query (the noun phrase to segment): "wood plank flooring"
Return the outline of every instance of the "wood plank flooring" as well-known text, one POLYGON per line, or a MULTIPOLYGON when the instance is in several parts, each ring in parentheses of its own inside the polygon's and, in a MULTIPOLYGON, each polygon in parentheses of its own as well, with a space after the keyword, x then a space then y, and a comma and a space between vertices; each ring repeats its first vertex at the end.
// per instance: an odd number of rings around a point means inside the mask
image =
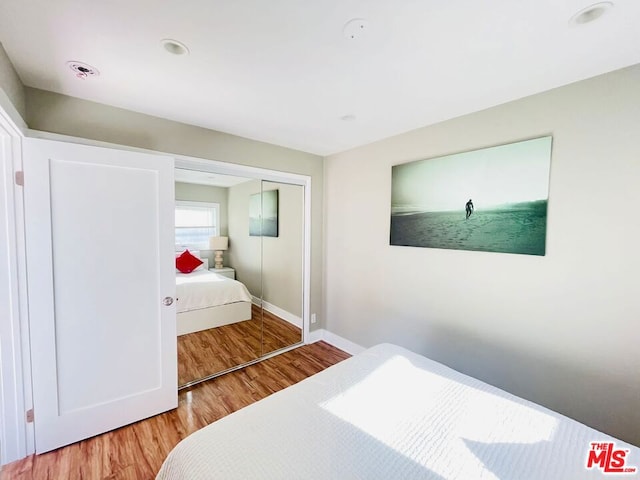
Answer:
POLYGON ((302 330, 269 312, 263 311, 253 304, 252 309, 252 319, 245 321, 179 336, 178 341, 178 384, 183 385, 187 383, 250 361, 268 353, 296 344, 302 340, 302 330))
POLYGON ((294 344, 302 340, 302 333, 301 329, 284 320, 272 313, 265 310, 263 312, 263 329, 262 334, 263 338, 262 345, 262 355, 281 349, 294 344))
POLYGON ((142 480, 153 479, 170 450, 184 437, 214 421, 318 372, 349 357, 346 353, 323 342, 309 344, 238 371, 230 373, 180 392, 179 405, 177 409, 42 455, 29 457, 6 466, 0 474, 1 480, 142 480))

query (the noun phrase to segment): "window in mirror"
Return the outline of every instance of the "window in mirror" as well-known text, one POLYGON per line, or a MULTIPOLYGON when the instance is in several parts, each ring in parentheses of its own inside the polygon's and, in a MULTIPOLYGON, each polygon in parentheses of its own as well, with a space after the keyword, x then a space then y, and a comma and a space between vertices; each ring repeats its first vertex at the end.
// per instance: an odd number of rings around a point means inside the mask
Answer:
POLYGON ((192 249, 209 249, 209 237, 219 235, 219 220, 220 216, 219 212, 220 206, 216 203, 176 201, 175 214, 175 242, 176 250, 187 248, 192 249))

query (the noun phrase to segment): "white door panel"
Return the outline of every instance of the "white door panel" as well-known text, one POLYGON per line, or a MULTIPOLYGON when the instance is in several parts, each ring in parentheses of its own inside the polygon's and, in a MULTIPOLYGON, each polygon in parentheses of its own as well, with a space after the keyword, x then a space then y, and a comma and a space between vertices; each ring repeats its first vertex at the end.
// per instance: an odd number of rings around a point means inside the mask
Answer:
POLYGON ((177 385, 175 305, 163 306, 162 299, 175 295, 173 205, 173 158, 33 139, 25 139, 24 152, 25 188, 25 207, 36 443, 36 451, 40 453, 177 407, 177 385))

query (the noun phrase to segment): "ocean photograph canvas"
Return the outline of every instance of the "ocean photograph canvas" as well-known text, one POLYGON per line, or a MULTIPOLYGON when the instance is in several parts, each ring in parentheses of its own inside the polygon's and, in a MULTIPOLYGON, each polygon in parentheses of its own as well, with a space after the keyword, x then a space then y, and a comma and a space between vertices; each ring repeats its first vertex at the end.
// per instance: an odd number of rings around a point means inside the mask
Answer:
POLYGON ((392 187, 390 245, 482 251, 545 256, 547 215, 552 137, 547 136, 529 140, 392 166, 392 187))
POLYGON ((251 195, 249 203, 249 230, 250 236, 279 237, 278 206, 278 190, 271 190, 251 195))

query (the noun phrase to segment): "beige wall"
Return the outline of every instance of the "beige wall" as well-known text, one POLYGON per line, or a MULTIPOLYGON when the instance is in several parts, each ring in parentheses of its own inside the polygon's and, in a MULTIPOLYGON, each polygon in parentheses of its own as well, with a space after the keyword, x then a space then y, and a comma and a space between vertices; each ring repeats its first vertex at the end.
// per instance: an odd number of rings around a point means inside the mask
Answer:
MULTIPOLYGON (((2 90, 19 115, 24 119, 26 118, 25 93, 23 85, 1 43, 0 44, 0 90, 2 90)), ((15 122, 17 119, 13 118, 15 122)))
POLYGON ((262 237, 263 261, 263 297, 265 301, 298 317, 302 317, 303 295, 303 268, 304 226, 304 187, 299 185, 292 185, 270 182, 263 182, 263 191, 278 190, 279 202, 279 230, 278 237, 262 237))
POLYGON ((122 109, 41 90, 26 88, 26 100, 27 124, 33 129, 166 152, 173 153, 306 175, 310 175, 312 182, 311 244, 311 312, 318 314, 318 323, 311 326, 316 329, 322 325, 322 276, 323 256, 322 243, 323 159, 319 156, 219 132, 146 115, 122 109))
POLYGON ((249 196, 260 191, 262 181, 252 180, 229 188, 228 196, 229 220, 229 249, 226 254, 227 263, 236 270, 236 279, 245 284, 252 295, 260 299, 262 295, 261 272, 262 266, 260 237, 249 237, 249 196))
POLYGON ((455 368, 640 446, 640 323, 640 297, 638 289, 640 222, 638 215, 640 187, 640 65, 394 137, 325 159, 326 328, 366 347, 381 342, 394 342, 422 353, 455 368), (395 164, 551 134, 553 142, 546 253, 545 257, 389 246, 391 166, 395 164))
POLYGON ((230 246, 227 256, 230 265, 236 269, 237 279, 243 282, 254 296, 261 297, 267 302, 298 317, 302 317, 302 285, 304 190, 302 186, 292 185, 270 182, 261 182, 256 180, 237 185, 229 188, 229 230, 230 246), (279 190, 279 237, 257 237, 249 235, 249 199, 251 195, 261 192, 261 188, 265 190, 279 190))

